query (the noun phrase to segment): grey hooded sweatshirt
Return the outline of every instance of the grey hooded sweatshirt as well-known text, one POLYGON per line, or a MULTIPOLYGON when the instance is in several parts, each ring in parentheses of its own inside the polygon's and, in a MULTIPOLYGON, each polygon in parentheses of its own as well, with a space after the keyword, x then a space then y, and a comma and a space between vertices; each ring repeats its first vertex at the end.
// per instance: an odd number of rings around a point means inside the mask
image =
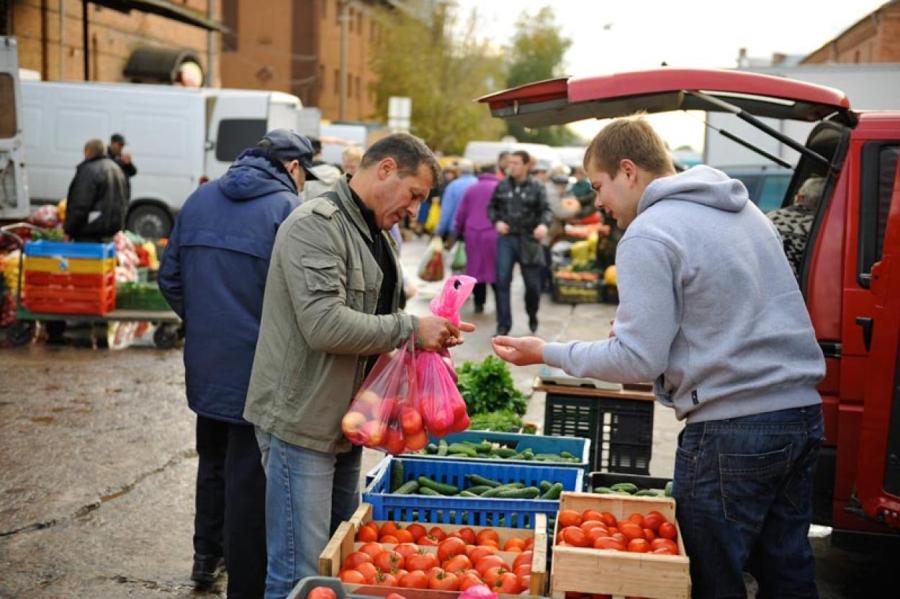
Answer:
POLYGON ((637 215, 617 247, 618 306, 611 339, 594 342, 548 343, 544 350, 544 361, 575 376, 588 376, 615 382, 655 381, 656 399, 675 409, 677 417, 692 422, 725 419, 817 404, 821 401, 814 386, 824 377, 825 365, 805 305, 775 227, 750 200, 742 183, 710 167, 699 166, 679 174, 654 180, 645 190, 639 202, 637 215))

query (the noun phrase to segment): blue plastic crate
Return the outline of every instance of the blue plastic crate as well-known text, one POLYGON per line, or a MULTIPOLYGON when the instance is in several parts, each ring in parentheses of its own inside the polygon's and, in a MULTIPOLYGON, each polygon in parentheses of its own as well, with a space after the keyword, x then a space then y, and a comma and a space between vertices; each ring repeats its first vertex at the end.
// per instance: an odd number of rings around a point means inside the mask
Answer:
POLYGON ((511 528, 533 528, 535 514, 542 513, 553 519, 559 509, 559 500, 447 497, 390 494, 390 472, 397 461, 403 463, 405 480, 420 476, 427 476, 438 482, 451 484, 462 488, 466 486, 465 475, 476 474, 502 482, 521 482, 529 486, 538 486, 541 480, 562 483, 565 491, 582 491, 584 472, 578 468, 476 461, 439 460, 401 457, 388 457, 384 468, 379 471, 363 493, 363 501, 373 505, 373 518, 378 520, 411 521, 479 526, 501 526, 511 528))
POLYGON ((383 468, 387 465, 389 456, 385 456, 379 463, 366 473, 365 478, 365 487, 368 487, 375 478, 383 468))
POLYGON ((115 256, 115 243, 59 242, 40 240, 26 242, 24 252, 25 256, 42 257, 58 257, 88 259, 106 259, 115 256))
MULTIPOLYGON (((459 456, 453 456, 453 460, 485 462, 495 464, 543 465, 565 467, 575 467, 587 471, 590 463, 590 439, 577 437, 547 436, 487 431, 468 430, 460 433, 452 433, 442 438, 449 444, 466 441, 477 443, 484 441, 495 443, 514 449, 519 452, 529 448, 536 454, 541 453, 558 453, 562 451, 566 451, 580 458, 579 462, 560 463, 510 459, 466 458, 459 456)), ((445 460, 449 458, 426 454, 413 454, 417 458, 445 460)), ((437 444, 438 439, 430 440, 437 444)))

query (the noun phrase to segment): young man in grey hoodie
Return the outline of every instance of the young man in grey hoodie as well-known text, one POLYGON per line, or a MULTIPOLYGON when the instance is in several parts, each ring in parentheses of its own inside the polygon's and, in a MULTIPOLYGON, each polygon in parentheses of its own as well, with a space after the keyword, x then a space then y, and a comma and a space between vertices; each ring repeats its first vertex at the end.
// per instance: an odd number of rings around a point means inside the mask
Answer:
POLYGON ((761 597, 816 597, 814 558, 806 536, 811 518, 812 473, 824 433, 817 385, 826 370, 803 299, 774 226, 749 199, 743 184, 710 167, 698 166, 677 175, 662 141, 642 117, 613 120, 591 143, 583 160, 599 204, 626 232, 617 249, 619 304, 610 339, 594 342, 546 343, 538 338, 494 338, 496 355, 516 365, 547 363, 571 374, 621 382, 655 381, 656 398, 687 421, 676 452, 673 496, 677 499, 677 515, 689 556, 695 597, 745 597, 743 570, 749 570, 758 579, 761 597))

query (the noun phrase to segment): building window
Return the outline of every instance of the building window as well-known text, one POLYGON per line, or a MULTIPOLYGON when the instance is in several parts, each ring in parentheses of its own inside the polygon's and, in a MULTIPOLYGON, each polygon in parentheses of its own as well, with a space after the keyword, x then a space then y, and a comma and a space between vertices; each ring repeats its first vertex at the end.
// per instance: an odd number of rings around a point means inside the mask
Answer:
POLYGON ((353 33, 354 29, 355 14, 355 10, 351 7, 348 12, 348 25, 349 33, 353 33))
POLYGON ((364 33, 364 29, 363 24, 364 20, 364 16, 362 11, 357 11, 357 31, 361 37, 364 33))
POLYGON ((357 98, 361 98, 361 79, 360 77, 356 77, 356 96, 357 98))
POLYGON ((340 72, 338 69, 334 69, 334 91, 335 95, 340 94, 340 72))
POLYGON ((222 7, 222 18, 223 24, 229 31, 222 35, 222 51, 238 51, 238 4, 239 0, 223 0, 222 7))
POLYGON ((320 92, 324 91, 326 84, 325 77, 326 79, 326 74, 324 66, 320 64, 318 67, 318 78, 317 87, 320 92))

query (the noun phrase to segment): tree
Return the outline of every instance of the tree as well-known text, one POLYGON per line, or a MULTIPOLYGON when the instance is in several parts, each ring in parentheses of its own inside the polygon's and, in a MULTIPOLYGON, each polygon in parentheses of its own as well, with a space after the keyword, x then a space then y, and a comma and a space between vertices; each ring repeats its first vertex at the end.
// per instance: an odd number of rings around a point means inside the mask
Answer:
MULTIPOLYGON (((555 14, 551 6, 544 6, 534 16, 526 12, 517 20, 509 54, 507 85, 512 87, 561 76, 564 56, 572 41, 563 37, 555 20, 555 14)), ((518 124, 508 123, 507 132, 521 142, 543 143, 553 146, 584 144, 583 140, 566 126, 556 126, 528 129, 518 124)))
POLYGON ((409 96, 412 102, 411 132, 420 137, 433 149, 456 154, 461 153, 470 139, 497 139, 503 133, 503 124, 472 100, 495 89, 503 78, 502 58, 490 50, 489 43, 475 40, 475 14, 471 14, 461 33, 453 34, 457 19, 454 5, 440 4, 431 14, 430 23, 423 23, 421 15, 429 11, 394 9, 384 21, 385 30, 376 46, 371 65, 379 80, 374 86, 378 119, 386 116, 389 96, 409 96))

